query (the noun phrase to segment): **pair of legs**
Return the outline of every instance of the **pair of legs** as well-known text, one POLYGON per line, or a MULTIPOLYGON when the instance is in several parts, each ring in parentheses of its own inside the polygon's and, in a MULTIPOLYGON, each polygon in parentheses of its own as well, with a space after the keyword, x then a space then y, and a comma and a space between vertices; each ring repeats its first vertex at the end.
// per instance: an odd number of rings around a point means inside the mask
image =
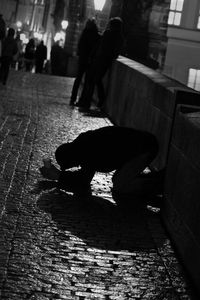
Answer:
POLYGON ((6 84, 8 78, 10 66, 12 61, 12 58, 11 57, 3 56, 1 59, 0 77, 3 84, 6 84))
POLYGON ((120 195, 121 194, 137 193, 137 190, 141 192, 141 185, 137 185, 137 179, 142 172, 150 165, 155 157, 154 153, 147 152, 133 158, 129 161, 125 163, 122 167, 115 172, 112 179, 113 183, 113 192, 120 195))
POLYGON ((78 65, 78 69, 77 76, 75 80, 73 85, 71 97, 70 104, 72 104, 73 105, 76 101, 79 87, 81 83, 83 76, 85 73, 87 69, 88 65, 87 61, 86 60, 86 59, 79 58, 78 65))
POLYGON ((43 69, 44 61, 43 59, 38 59, 40 60, 36 60, 36 65, 35 63, 36 69, 36 71, 35 69, 36 73, 42 73, 43 69))
POLYGON ((25 62, 25 68, 27 72, 31 72, 34 64, 33 60, 29 59, 26 59, 25 62))
POLYGON ((86 76, 82 93, 79 102, 80 106, 84 107, 89 108, 92 101, 95 87, 97 87, 98 104, 99 108, 103 103, 105 99, 105 94, 103 82, 103 78, 105 75, 111 64, 111 61, 107 60, 103 58, 97 58, 91 65, 88 70, 86 74, 86 76))

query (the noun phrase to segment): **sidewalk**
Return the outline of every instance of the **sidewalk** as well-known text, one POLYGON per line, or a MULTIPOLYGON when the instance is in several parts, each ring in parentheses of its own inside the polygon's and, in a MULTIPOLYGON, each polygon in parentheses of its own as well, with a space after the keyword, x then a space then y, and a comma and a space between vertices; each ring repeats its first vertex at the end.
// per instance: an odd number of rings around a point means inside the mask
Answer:
POLYGON ((160 222, 159 210, 149 206, 145 213, 134 210, 127 212, 118 210, 113 202, 110 191, 111 187, 111 174, 96 174, 92 183, 93 199, 89 204, 82 199, 75 199, 72 195, 56 189, 52 184, 41 177, 38 169, 41 165, 42 158, 50 155, 54 161, 54 152, 57 146, 63 142, 73 140, 80 132, 105 126, 110 124, 109 120, 100 115, 82 113, 68 105, 73 79, 12 71, 7 86, 0 86, 0 299, 18 300, 81 299, 137 299, 160 300, 197 299, 193 294, 192 287, 175 255, 169 239, 160 222))

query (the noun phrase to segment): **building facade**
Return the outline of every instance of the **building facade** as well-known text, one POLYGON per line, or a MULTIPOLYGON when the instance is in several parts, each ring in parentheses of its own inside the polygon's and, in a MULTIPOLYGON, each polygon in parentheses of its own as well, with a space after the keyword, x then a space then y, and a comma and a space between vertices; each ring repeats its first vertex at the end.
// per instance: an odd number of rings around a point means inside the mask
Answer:
POLYGON ((168 28, 167 33, 168 41, 167 45, 165 62, 164 73, 169 76, 181 82, 198 91, 200 91, 200 0, 171 0, 170 7, 168 22, 168 28))

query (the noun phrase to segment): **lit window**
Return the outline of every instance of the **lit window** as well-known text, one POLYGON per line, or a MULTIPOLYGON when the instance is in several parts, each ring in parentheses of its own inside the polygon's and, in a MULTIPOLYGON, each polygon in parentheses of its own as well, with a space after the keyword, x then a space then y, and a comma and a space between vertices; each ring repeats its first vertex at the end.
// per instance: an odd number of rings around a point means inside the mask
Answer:
POLYGON ((184 0, 171 0, 170 9, 168 19, 168 24, 171 25, 179 26, 181 22, 181 18, 183 7, 184 0))
POLYGON ((200 11, 199 9, 199 13, 197 25, 197 29, 200 29, 200 11))
POLYGON ((189 70, 188 83, 187 85, 192 88, 198 91, 200 91, 200 71, 199 69, 195 69, 191 68, 189 70))

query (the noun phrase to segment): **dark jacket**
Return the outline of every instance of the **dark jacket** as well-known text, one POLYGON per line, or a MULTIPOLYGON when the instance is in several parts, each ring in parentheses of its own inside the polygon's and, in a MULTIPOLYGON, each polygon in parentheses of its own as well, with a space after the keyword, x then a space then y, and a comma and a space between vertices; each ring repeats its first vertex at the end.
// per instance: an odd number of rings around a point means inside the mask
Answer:
POLYGON ((82 33, 78 43, 77 54, 78 56, 84 58, 82 59, 87 59, 90 57, 97 47, 98 43, 100 39, 100 35, 96 30, 88 29, 84 29, 82 33))
POLYGON ((7 57, 13 57, 18 51, 18 47, 16 42, 14 38, 10 36, 8 38, 7 36, 3 42, 2 52, 2 56, 7 57))
POLYGON ((129 161, 133 158, 150 151, 151 153, 156 155, 158 151, 158 144, 156 138, 151 133, 130 128, 114 126, 101 127, 102 128, 81 133, 73 142, 61 145, 57 150, 56 155, 57 162, 62 166, 63 161, 66 161, 65 168, 67 169, 79 165, 83 168, 101 172, 107 172, 115 170, 121 167, 125 163, 129 161))
POLYGON ((6 34, 6 24, 3 18, 1 16, 0 18, 0 40, 3 40, 5 38, 6 34))
POLYGON ((47 47, 45 45, 41 44, 39 44, 36 49, 35 54, 36 61, 37 60, 45 60, 47 57, 47 47))
POLYGON ((25 58, 29 60, 33 60, 35 57, 35 46, 33 41, 31 39, 27 45, 26 44, 25 54, 25 58))
POLYGON ((97 51, 96 56, 99 57, 104 57, 108 58, 112 60, 117 58, 119 54, 123 44, 123 38, 121 34, 117 31, 113 31, 109 29, 107 29, 103 34, 102 38, 101 39, 100 44, 97 51))

